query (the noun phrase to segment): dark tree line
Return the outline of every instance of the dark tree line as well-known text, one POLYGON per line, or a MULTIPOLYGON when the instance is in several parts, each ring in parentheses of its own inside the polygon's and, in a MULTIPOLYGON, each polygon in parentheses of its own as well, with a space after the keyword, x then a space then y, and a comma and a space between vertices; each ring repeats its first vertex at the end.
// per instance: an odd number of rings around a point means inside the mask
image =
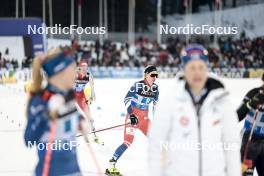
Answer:
MULTIPOLYGON (((108 17, 109 31, 125 32, 128 28, 128 0, 107 0, 108 4, 108 17)), ((156 21, 156 6, 157 0, 136 0, 136 10, 135 15, 136 31, 144 32, 148 31, 148 25, 151 23, 156 21)), ((83 0, 82 9, 82 26, 98 26, 99 20, 99 0, 83 0)), ((53 4, 53 24, 60 24, 63 26, 70 26, 70 17, 71 13, 70 8, 70 0, 52 0, 53 4)), ((183 0, 163 0, 162 7, 162 15, 167 15, 177 13, 185 13, 185 8, 183 5, 183 0)), ((25 0, 26 4, 26 17, 38 17, 42 18, 42 0, 25 0)), ((16 0, 0 0, 0 17, 15 17, 15 4, 16 0)), ((215 0, 193 0, 193 7, 192 12, 199 12, 199 5, 206 4, 212 4, 215 0)), ((75 24, 77 24, 77 6, 78 0, 75 0, 75 24)), ((48 5, 46 5, 46 22, 49 27, 48 5)), ((22 9, 21 0, 20 1, 20 7, 19 12, 20 18, 22 15, 22 9)))

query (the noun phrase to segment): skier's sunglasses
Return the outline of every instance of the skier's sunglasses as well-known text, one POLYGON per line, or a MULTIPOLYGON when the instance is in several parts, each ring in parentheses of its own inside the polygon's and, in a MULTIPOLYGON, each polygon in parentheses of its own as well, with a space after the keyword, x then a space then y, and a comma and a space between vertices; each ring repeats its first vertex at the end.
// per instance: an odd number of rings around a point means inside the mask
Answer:
POLYGON ((153 78, 154 77, 158 78, 158 74, 152 74, 149 76, 153 78))

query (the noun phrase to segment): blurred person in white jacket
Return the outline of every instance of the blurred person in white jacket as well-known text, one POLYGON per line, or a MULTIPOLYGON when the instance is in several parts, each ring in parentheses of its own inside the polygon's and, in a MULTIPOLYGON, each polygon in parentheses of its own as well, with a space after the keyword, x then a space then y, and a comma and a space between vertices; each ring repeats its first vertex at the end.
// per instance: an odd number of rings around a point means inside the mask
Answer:
POLYGON ((149 176, 241 176, 241 167, 239 150, 240 146, 238 119, 236 112, 229 100, 229 96, 222 83, 218 80, 209 76, 207 65, 208 60, 207 56, 207 52, 201 45, 193 44, 186 47, 182 53, 182 63, 184 67, 183 76, 173 83, 165 95, 161 96, 160 103, 157 108, 154 120, 149 132, 150 137, 148 150, 149 176))

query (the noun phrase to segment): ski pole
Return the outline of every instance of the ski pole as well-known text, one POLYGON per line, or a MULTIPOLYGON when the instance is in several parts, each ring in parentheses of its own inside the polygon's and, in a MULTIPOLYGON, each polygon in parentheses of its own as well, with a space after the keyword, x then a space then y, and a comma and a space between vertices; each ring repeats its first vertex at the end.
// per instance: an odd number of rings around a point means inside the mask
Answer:
MULTIPOLYGON (((90 134, 103 131, 119 127, 127 125, 131 124, 129 123, 131 122, 123 124, 110 127, 94 131, 93 131, 87 134, 90 134)), ((87 118, 88 119, 86 115, 83 110, 82 110, 78 104, 77 102, 76 105, 78 111, 82 116, 87 118)), ((79 137, 84 135, 82 134, 78 135, 75 137, 79 137)))
POLYGON ((89 140, 88 137, 84 135, 84 138, 88 148, 91 156, 94 162, 94 164, 97 170, 97 176, 98 176, 102 175, 99 173, 103 173, 102 170, 102 169, 98 161, 94 151, 90 143, 89 144, 89 140))
POLYGON ((48 150, 46 152, 44 160, 44 164, 42 174, 42 176, 48 176, 49 174, 49 172, 52 154, 51 143, 53 143, 55 139, 56 124, 55 120, 52 120, 51 123, 50 129, 50 133, 48 141, 48 150))
MULTIPOLYGON (((83 134, 85 142, 86 143, 92 158, 94 162, 95 166, 97 170, 98 174, 97 175, 99 176, 100 175, 99 173, 103 173, 102 172, 101 166, 100 166, 95 154, 95 153, 91 145, 90 145, 88 137, 84 134, 83 134)), ((85 113, 83 111, 76 102, 76 106, 79 113, 85 117, 86 117, 85 113)))
POLYGON ((97 130, 91 132, 87 134, 81 134, 75 136, 78 137, 91 134, 99 132, 108 130, 119 127, 131 124, 130 122, 127 123, 118 125, 110 127, 97 130))

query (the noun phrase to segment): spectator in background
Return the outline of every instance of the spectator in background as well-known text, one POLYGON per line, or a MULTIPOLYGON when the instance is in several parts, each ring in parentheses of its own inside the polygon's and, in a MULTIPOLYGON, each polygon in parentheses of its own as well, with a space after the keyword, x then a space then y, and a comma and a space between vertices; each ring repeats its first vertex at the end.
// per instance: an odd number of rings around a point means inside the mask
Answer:
MULTIPOLYGON (((74 58, 77 63, 81 60, 86 60, 90 66, 120 67, 118 68, 127 67, 140 67, 148 65, 155 65, 163 67, 179 67, 181 63, 179 56, 182 48, 186 47, 186 43, 177 38, 169 38, 164 44, 160 45, 155 41, 151 42, 147 37, 139 37, 139 39, 135 41, 135 45, 130 45, 126 43, 119 43, 108 40, 101 45, 98 40, 94 42, 87 42, 84 44, 80 44, 78 40, 72 40, 72 48, 74 48, 74 58)), ((228 38, 219 38, 218 44, 220 48, 216 48, 209 46, 207 47, 210 66, 214 68, 263 68, 264 66, 263 60, 264 56, 264 37, 260 37, 253 39, 247 38, 245 34, 241 34, 240 38, 236 39, 228 38)), ((0 68, 9 68, 11 67, 17 69, 19 66, 18 61, 0 53, 0 68)), ((32 62, 32 58, 26 58, 22 60, 21 68, 29 68, 32 62)), ((205 44, 206 43, 203 39, 199 38, 191 40, 195 43, 205 44)))
POLYGON ((6 48, 5 53, 5 55, 9 55, 9 48, 6 48))

